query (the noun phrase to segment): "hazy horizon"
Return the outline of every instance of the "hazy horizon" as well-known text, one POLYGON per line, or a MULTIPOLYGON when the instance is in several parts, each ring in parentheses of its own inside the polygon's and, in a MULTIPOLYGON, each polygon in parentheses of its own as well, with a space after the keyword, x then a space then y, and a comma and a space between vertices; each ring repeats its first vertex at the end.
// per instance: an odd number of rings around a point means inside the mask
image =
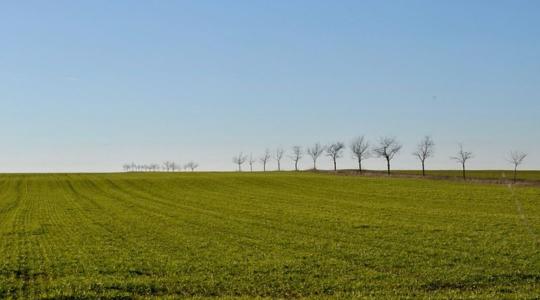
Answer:
MULTIPOLYGON (((362 134, 374 145, 380 136, 394 136, 405 146, 392 163, 392 169, 418 169, 420 165, 412 154, 418 142, 427 134, 436 142, 435 157, 427 161, 427 169, 460 169, 452 159, 460 143, 475 155, 468 165, 469 169, 511 169, 506 157, 512 149, 529 153, 520 169, 540 170, 540 121, 540 1, 455 1, 441 2, 411 1, 395 3, 374 1, 350 1, 330 2, 312 1, 278 2, 246 1, 214 2, 208 1, 152 2, 119 1, 55 2, 27 1, 0 4, 0 137, 0 173, 87 172, 119 172, 125 163, 198 162, 200 171, 233 171, 232 157, 241 152, 259 157, 266 148, 290 150, 292 145, 309 146, 316 142, 324 144, 341 141, 348 146, 353 138, 362 134)), ((337 168, 355 169, 356 163, 347 148, 337 168)), ((364 164, 365 168, 383 170, 386 164, 382 159, 370 158, 364 164)), ((321 157, 317 167, 329 170, 332 166, 328 157, 321 157)), ((307 156, 300 164, 302 169, 312 168, 307 156)), ((293 169, 291 160, 284 158, 283 169, 293 169)))

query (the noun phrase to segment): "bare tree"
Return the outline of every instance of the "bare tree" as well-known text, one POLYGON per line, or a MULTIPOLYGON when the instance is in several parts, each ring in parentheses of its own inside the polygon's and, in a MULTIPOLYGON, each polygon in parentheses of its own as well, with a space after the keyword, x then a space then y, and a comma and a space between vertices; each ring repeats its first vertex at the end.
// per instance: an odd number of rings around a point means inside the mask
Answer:
POLYGON ((523 160, 527 157, 527 154, 519 151, 511 151, 508 160, 514 167, 513 182, 516 183, 517 179, 517 170, 518 166, 522 164, 523 160))
POLYGON ((425 176, 425 163, 426 159, 432 157, 434 153, 434 148, 435 144, 431 137, 429 136, 425 136, 423 140, 417 145, 417 148, 415 152, 413 152, 413 155, 417 157, 420 161, 422 166, 422 176, 425 176))
POLYGON ((337 171, 337 158, 341 158, 344 147, 345 149, 345 144, 341 142, 336 142, 336 143, 329 145, 326 149, 326 155, 330 157, 333 161, 334 171, 337 171))
POLYGON ((461 164, 462 168, 462 174, 464 181, 466 178, 466 162, 473 157, 473 153, 472 152, 468 152, 463 150, 463 145, 461 144, 459 144, 459 150, 456 156, 450 158, 454 160, 455 160, 461 164))
POLYGON ((274 159, 276 160, 278 168, 278 171, 281 171, 281 161, 284 155, 284 150, 281 148, 277 148, 275 153, 274 154, 274 159))
POLYGON ((180 168, 181 165, 176 163, 177 162, 171 162, 170 167, 170 168, 172 172, 177 172, 175 171, 180 170, 181 166, 180 168))
POLYGON ((131 166, 128 164, 124 164, 123 167, 124 172, 130 172, 130 170, 131 166))
POLYGON ((301 147, 302 146, 293 146, 292 149, 292 155, 290 156, 293 161, 294 161, 295 167, 295 171, 298 171, 298 163, 303 156, 303 151, 301 147))
POLYGON ((241 166, 246 162, 247 158, 241 151, 238 155, 233 157, 233 162, 238 165, 238 171, 240 172, 242 171, 241 166))
POLYGON ((191 161, 190 161, 184 165, 185 169, 190 169, 192 173, 199 165, 198 164, 198 163, 191 161))
POLYGON ((315 143, 311 148, 310 146, 307 150, 308 155, 312 158, 313 162, 313 166, 314 170, 317 170, 316 165, 316 163, 321 154, 324 152, 324 147, 319 143, 315 143))
POLYGON ((368 141, 363 137, 365 136, 360 136, 353 140, 351 144, 351 150, 353 154, 353 157, 357 159, 359 172, 362 172, 362 161, 370 157, 369 145, 368 141))
POLYGON ((263 155, 260 159, 260 160, 263 165, 263 171, 266 171, 266 166, 271 157, 270 150, 268 149, 266 149, 264 154, 263 155))
POLYGON ((253 157, 252 152, 249 157, 248 163, 249 163, 250 168, 250 172, 253 172, 253 165, 256 161, 253 157))
POLYGON ((373 149, 373 151, 377 157, 382 157, 386 160, 387 164, 387 173, 389 176, 391 172, 390 163, 397 153, 398 154, 402 147, 402 146, 395 138, 391 137, 381 137, 379 141, 378 146, 373 149))
POLYGON ((170 161, 166 161, 162 163, 164 164, 163 165, 164 171, 168 172, 170 171, 170 167, 171 163, 170 161))

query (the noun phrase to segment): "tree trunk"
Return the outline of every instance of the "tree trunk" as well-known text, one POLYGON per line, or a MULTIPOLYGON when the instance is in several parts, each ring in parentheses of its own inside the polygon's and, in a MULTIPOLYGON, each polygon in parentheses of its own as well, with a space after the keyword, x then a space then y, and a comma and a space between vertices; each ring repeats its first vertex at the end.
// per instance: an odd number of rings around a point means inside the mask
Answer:
POLYGON ((463 172, 463 179, 466 180, 466 170, 464 162, 462 166, 463 172))
POLYGON ((278 159, 278 171, 280 171, 280 162, 278 159))
POLYGON ((422 176, 425 176, 425 163, 426 162, 422 161, 422 176))
POLYGON ((295 163, 295 171, 298 171, 298 160, 296 160, 295 163))
POLYGON ((360 157, 358 160, 359 172, 362 173, 362 168, 361 161, 360 157))
POLYGON ((334 171, 338 171, 337 170, 336 158, 333 159, 334 165, 334 171))
POLYGON ((390 167, 390 159, 387 158, 387 174, 390 175, 391 174, 390 167))
POLYGON ((316 165, 316 160, 315 159, 313 160, 314 166, 314 170, 317 170, 316 165))
POLYGON ((266 170, 266 162, 264 162, 263 165, 263 172, 267 171, 266 170))
POLYGON ((517 180, 517 166, 515 166, 514 171, 513 181, 514 183, 515 184, 517 180))

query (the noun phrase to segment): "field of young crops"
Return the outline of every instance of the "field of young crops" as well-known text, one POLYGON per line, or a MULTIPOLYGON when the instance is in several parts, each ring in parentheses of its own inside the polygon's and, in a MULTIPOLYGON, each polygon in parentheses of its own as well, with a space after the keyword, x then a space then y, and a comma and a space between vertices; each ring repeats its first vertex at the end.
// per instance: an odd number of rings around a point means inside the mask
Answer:
POLYGON ((516 297, 531 298, 540 296, 540 188, 477 184, 447 181, 284 172, 280 173, 210 173, 55 175, 0 175, 0 297, 46 298, 171 297, 191 296, 204 297, 371 297, 376 298, 416 296, 422 297, 461 298, 469 297, 490 298, 516 297))

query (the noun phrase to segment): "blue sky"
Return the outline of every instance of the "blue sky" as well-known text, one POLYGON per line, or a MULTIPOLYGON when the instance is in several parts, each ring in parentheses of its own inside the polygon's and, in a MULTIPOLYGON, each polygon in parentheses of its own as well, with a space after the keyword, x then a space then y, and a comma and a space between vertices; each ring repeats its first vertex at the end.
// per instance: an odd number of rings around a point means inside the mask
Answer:
MULTIPOLYGON (((457 165, 449 159, 460 143, 475 153, 470 168, 507 168, 506 153, 515 149, 530 153, 523 168, 540 169, 540 1, 51 1, 13 1, 0 3, 0 172, 116 171, 126 162, 199 161, 202 170, 232 170, 231 156, 240 151, 260 156, 264 149, 340 141, 348 142, 357 135, 365 134, 373 143, 381 135, 396 136, 405 146, 394 162, 395 168, 417 168, 418 164, 411 153, 423 135, 432 135, 437 145, 435 157, 428 162, 428 167, 456 169, 457 165)), ((370 168, 385 168, 382 159, 369 159, 365 165, 370 168)), ((353 167, 354 163, 348 151, 338 166, 353 167)), ((331 168, 329 160, 323 157, 321 166, 331 168)), ((301 165, 308 167, 310 161, 306 158, 301 165)))

